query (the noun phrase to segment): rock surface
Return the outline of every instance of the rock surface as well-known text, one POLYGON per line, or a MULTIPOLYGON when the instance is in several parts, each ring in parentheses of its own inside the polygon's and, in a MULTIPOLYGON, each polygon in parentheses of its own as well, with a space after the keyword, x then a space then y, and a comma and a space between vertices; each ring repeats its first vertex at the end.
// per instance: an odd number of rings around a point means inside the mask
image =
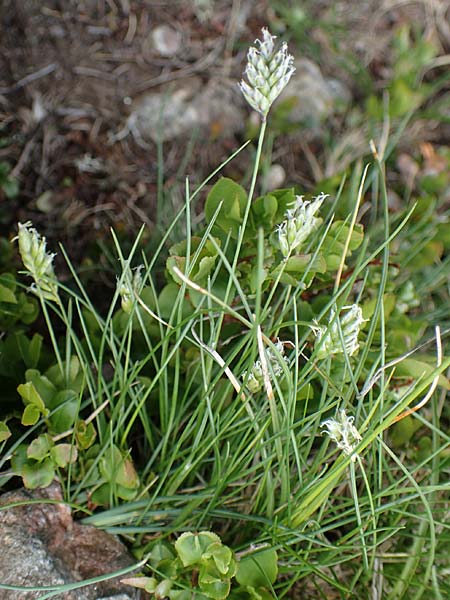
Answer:
POLYGON ((278 102, 293 98, 294 102, 288 118, 294 122, 307 122, 311 126, 319 125, 321 121, 325 119, 343 105, 347 105, 350 101, 352 95, 343 82, 335 79, 326 79, 317 64, 307 58, 300 58, 295 61, 296 70, 288 85, 281 95, 278 102))
POLYGON ((182 37, 181 33, 172 27, 165 25, 160 25, 153 30, 151 34, 152 43, 155 49, 161 56, 168 57, 173 57, 179 52, 182 46, 182 37))
MULTIPOLYGON (((134 562, 123 545, 115 537, 91 526, 83 526, 73 521, 70 508, 62 502, 61 490, 57 483, 52 483, 48 488, 32 491, 24 489, 3 494, 0 499, 0 581, 2 585, 34 587, 61 585, 77 582, 107 574, 130 566, 134 562)), ((60 600, 136 600, 141 597, 138 591, 124 585, 116 578, 52 596, 60 600)), ((0 600, 32 600, 42 597, 46 592, 31 592, 0 589, 0 600)))
POLYGON ((219 78, 210 80, 206 85, 197 77, 191 77, 179 81, 176 85, 168 84, 160 92, 146 94, 140 97, 134 104, 127 123, 127 129, 139 137, 155 142, 172 140, 183 136, 188 137, 198 129, 202 137, 223 137, 230 136, 244 129, 245 123, 245 114, 242 109, 243 101, 235 81, 231 82, 219 78))

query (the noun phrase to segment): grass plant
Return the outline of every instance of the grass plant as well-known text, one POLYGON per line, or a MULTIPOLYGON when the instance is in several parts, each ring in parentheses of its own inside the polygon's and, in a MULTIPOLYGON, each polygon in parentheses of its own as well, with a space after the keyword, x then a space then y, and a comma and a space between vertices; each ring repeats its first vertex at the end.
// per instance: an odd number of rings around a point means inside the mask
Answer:
MULTIPOLYGON (((84 521, 127 539, 141 565, 152 565, 155 544, 177 540, 185 532, 213 531, 235 554, 238 563, 270 549, 276 552, 277 565, 256 589, 242 573, 228 592, 197 591, 195 597, 284 598, 448 598, 448 497, 449 437, 444 428, 450 415, 444 402, 450 358, 442 346, 446 334, 432 328, 448 319, 444 306, 449 294, 421 283, 421 275, 406 269, 408 257, 402 250, 429 247, 436 232, 432 214, 418 215, 413 204, 397 215, 389 214, 384 157, 373 144, 372 159, 360 173, 358 185, 343 181, 336 198, 300 199, 292 189, 276 190, 255 199, 268 108, 265 104, 249 193, 232 180, 218 179, 207 195, 204 225, 193 227, 192 205, 215 173, 194 191, 186 180, 185 202, 151 256, 141 250, 139 235, 126 257, 113 233, 119 268, 117 287, 105 315, 100 313, 65 255, 74 280, 69 287, 59 283, 51 270, 53 299, 34 281, 55 350, 52 364, 38 356, 20 391, 25 407, 22 418, 25 434, 0 437, 1 469, 12 459, 12 469, 3 479, 19 473, 30 488, 59 477, 68 503, 79 508, 84 521), (379 208, 377 220, 365 232, 357 218, 364 197, 379 208), (422 313, 416 302, 417 291, 434 295, 433 308, 422 313), (344 196, 350 211, 342 220, 335 217, 335 208, 344 196), (172 244, 171 232, 183 226, 184 238, 172 244), (415 351, 426 331, 429 344, 415 351), (415 288, 408 294, 401 292, 408 280, 415 288)), ((156 597, 193 597, 182 576, 163 590, 157 583, 168 578, 161 567, 147 568, 156 597)), ((439 280, 449 275, 447 259, 433 267, 439 280)), ((273 40, 266 31, 261 48, 273 53, 273 40)), ((40 596, 48 599, 67 587, 40 596)), ((251 95, 253 106, 262 98, 251 95)))

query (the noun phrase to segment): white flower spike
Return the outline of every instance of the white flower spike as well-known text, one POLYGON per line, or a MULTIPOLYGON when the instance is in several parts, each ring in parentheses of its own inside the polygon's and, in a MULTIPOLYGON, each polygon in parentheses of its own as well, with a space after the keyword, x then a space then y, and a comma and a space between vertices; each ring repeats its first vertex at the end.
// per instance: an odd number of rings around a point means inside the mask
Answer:
MULTIPOLYGON (((288 358, 284 354, 284 344, 293 345, 292 342, 284 342, 279 340, 275 344, 275 348, 279 354, 277 354, 270 348, 265 349, 267 363, 270 364, 269 376, 272 380, 272 373, 276 378, 280 378, 283 373, 283 368, 278 355, 281 355, 284 361, 288 362, 288 358)), ((244 382, 247 378, 246 384, 251 393, 256 393, 262 389, 264 382, 264 374, 261 360, 256 360, 249 373, 246 371, 241 375, 244 382)))
POLYGON ((315 345, 317 349, 316 354, 316 359, 323 359, 330 355, 342 353, 351 356, 357 352, 359 348, 358 338, 361 325, 365 320, 362 315, 362 309, 356 303, 348 307, 344 307, 342 314, 337 318, 333 308, 330 312, 329 324, 325 327, 317 327, 317 334, 315 345))
POLYGON ((292 208, 288 209, 285 214, 286 219, 282 223, 277 226, 278 239, 281 251, 285 258, 301 247, 310 235, 321 223, 321 219, 315 216, 315 215, 328 195, 321 193, 311 201, 304 201, 302 196, 296 196, 296 200, 291 204, 292 208))
POLYGON ((347 416, 344 409, 338 409, 335 419, 331 418, 323 422, 320 426, 326 428, 325 434, 326 433, 346 455, 351 456, 351 460, 354 462, 358 456, 354 451, 358 443, 362 438, 355 426, 353 424, 354 420, 354 416, 347 416))
POLYGON ((53 265, 54 253, 47 253, 46 248, 46 238, 40 236, 36 229, 32 227, 32 223, 29 221, 23 224, 19 222, 18 226, 19 230, 17 238, 19 246, 19 251, 22 261, 30 276, 34 279, 34 283, 31 287, 31 291, 35 293, 40 293, 45 299, 59 303, 57 280, 54 272, 53 265))
POLYGON ((143 282, 141 272, 144 266, 140 265, 134 269, 134 273, 132 273, 130 266, 127 264, 122 280, 118 280, 118 289, 121 300, 121 307, 124 312, 128 314, 131 314, 135 299, 135 294, 139 295, 142 289, 143 282))
POLYGON ((254 41, 260 48, 250 47, 247 57, 247 64, 245 72, 248 82, 242 80, 239 85, 245 98, 252 108, 260 114, 263 121, 265 121, 271 106, 288 83, 295 69, 293 65, 293 56, 287 53, 287 45, 285 41, 277 51, 273 42, 277 37, 271 35, 267 29, 263 27, 262 32, 263 39, 254 41))

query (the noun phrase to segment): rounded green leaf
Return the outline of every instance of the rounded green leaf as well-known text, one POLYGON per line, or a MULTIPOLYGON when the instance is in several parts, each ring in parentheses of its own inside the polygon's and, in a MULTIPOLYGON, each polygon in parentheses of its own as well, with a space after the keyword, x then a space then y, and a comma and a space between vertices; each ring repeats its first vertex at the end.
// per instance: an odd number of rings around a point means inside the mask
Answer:
POLYGON ((184 532, 178 539, 175 544, 175 548, 178 554, 180 559, 185 567, 199 563, 211 544, 216 543, 221 543, 220 537, 211 532, 201 532, 197 534, 190 532, 184 532))
POLYGON ((208 548, 204 555, 205 558, 212 558, 219 572, 224 575, 230 576, 230 568, 234 563, 232 550, 220 542, 213 542, 208 548))
POLYGON ((0 302, 10 303, 13 304, 17 304, 17 299, 13 291, 7 287, 1 284, 0 285, 0 302))
POLYGON ((24 464, 21 473, 25 487, 29 488, 29 489, 44 488, 50 485, 55 476, 55 472, 52 460, 51 459, 47 459, 41 462, 31 463, 31 462, 24 464))
POLYGON ((66 443, 62 443, 55 446, 51 449, 51 456, 53 460, 58 467, 65 468, 68 464, 72 464, 76 462, 78 455, 77 449, 74 445, 66 443))
POLYGON ((66 431, 72 427, 78 415, 79 404, 77 394, 72 390, 64 390, 55 394, 55 395, 52 401, 52 408, 56 407, 50 417, 51 429, 57 433, 61 433, 66 431))
POLYGON ((247 202, 247 193, 241 186, 230 179, 223 177, 213 187, 209 193, 205 205, 205 216, 207 223, 211 222, 216 212, 220 208, 215 224, 219 227, 226 233, 231 232, 232 237, 237 237, 237 233, 242 220, 247 202))
POLYGON ((268 587, 275 582, 278 574, 278 558, 276 550, 269 548, 244 557, 238 563, 237 567, 236 580, 243 586, 250 586, 255 588, 264 587, 268 587))
POLYGON ((44 434, 39 436, 30 443, 27 449, 27 457, 38 461, 42 461, 49 453, 53 443, 51 439, 47 434, 44 434))
POLYGON ((0 421, 0 443, 5 441, 6 440, 12 435, 10 430, 6 423, 4 421, 0 421))
POLYGON ((21 424, 25 426, 31 426, 36 424, 39 419, 41 413, 35 405, 30 404, 26 406, 22 415, 21 424))
POLYGON ((202 565, 199 571, 198 583, 201 591, 210 598, 217 600, 224 600, 229 595, 230 589, 230 578, 224 578, 218 571, 213 563, 208 563, 202 565))
POLYGON ((76 428, 76 439, 79 447, 84 450, 90 447, 94 443, 97 434, 94 426, 92 422, 87 424, 85 421, 79 421, 76 428))

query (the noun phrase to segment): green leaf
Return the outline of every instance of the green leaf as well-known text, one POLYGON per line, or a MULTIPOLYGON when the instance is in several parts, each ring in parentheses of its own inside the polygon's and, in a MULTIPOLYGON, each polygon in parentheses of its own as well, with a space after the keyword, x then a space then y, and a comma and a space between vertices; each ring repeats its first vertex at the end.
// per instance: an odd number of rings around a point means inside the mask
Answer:
POLYGON ((132 460, 129 458, 124 458, 117 471, 116 483, 123 487, 127 489, 136 490, 139 486, 139 478, 133 464, 132 460))
POLYGON ((5 441, 6 440, 12 435, 10 430, 6 423, 4 421, 0 421, 0 443, 5 441))
POLYGON ((421 423, 419 422, 411 416, 407 416, 398 422, 393 424, 389 431, 390 442, 394 448, 400 448, 406 446, 416 431, 421 427, 421 423))
POLYGON ((155 569, 161 572, 166 575, 168 574, 161 568, 161 564, 166 564, 173 561, 176 557, 176 555, 173 551, 171 546, 167 542, 157 541, 153 546, 149 555, 148 560, 150 565, 155 569))
POLYGON ((158 302, 159 310, 160 314, 163 319, 169 319, 172 312, 175 307, 179 301, 180 289, 178 285, 174 283, 169 283, 162 289, 158 297, 158 302))
POLYGON ((28 297, 23 294, 19 294, 19 302, 21 306, 21 310, 20 317, 23 323, 27 325, 31 324, 35 321, 39 314, 39 306, 38 301, 34 298, 28 297))
POLYGON ((256 199, 253 203, 251 209, 251 213, 254 222, 257 227, 262 227, 267 231, 271 231, 275 225, 278 206, 278 202, 274 194, 267 194, 256 199))
POLYGON ((52 397, 51 407, 53 411, 50 418, 51 429, 57 433, 62 433, 71 428, 74 424, 78 415, 79 404, 77 394, 72 390, 62 390, 52 397))
POLYGON ((24 482, 25 487, 29 489, 44 488, 50 485, 55 476, 55 470, 51 459, 47 459, 33 464, 29 463, 24 464, 21 474, 24 482))
POLYGON ((164 598, 169 597, 170 591, 173 585, 173 584, 172 580, 166 579, 160 582, 159 582, 155 589, 155 597, 159 599, 163 599, 164 598))
POLYGON ((55 446, 51 449, 51 456, 56 465, 64 469, 68 464, 72 464, 76 462, 78 455, 77 449, 74 445, 66 443, 62 443, 55 446))
POLYGON ((15 304, 18 302, 15 294, 12 290, 5 286, 1 284, 0 285, 0 302, 15 304))
POLYGON ((139 478, 132 462, 130 458, 124 458, 118 447, 114 445, 110 448, 108 448, 99 463, 99 468, 102 475, 108 482, 114 483, 122 487, 126 490, 136 490, 139 486, 139 478))
POLYGON ((94 443, 97 434, 93 423, 86 424, 85 421, 79 421, 76 428, 76 439, 79 447, 84 450, 90 447, 94 443))
MULTIPOLYGON (((396 367, 395 376, 397 377, 401 376, 412 377, 415 379, 419 379, 431 375, 435 369, 435 366, 426 362, 412 358, 406 358, 399 363, 396 367)), ((450 390, 450 382, 443 374, 439 375, 438 384, 439 385, 447 390, 450 390)))
POLYGON ((38 370, 34 369, 28 369, 26 372, 26 380, 33 386, 41 400, 44 406, 51 407, 51 405, 53 398, 57 392, 57 388, 53 384, 46 376, 41 374, 38 370))
MULTIPOLYGON (((187 241, 185 240, 172 246, 169 250, 171 256, 167 259, 166 266, 167 269, 177 283, 181 285, 182 281, 179 278, 172 270, 175 266, 184 273, 188 263, 189 265, 189 278, 197 283, 202 284, 206 283, 209 275, 213 271, 218 253, 212 241, 208 239, 205 243, 200 237, 192 237, 190 246, 189 264, 186 257, 188 250, 187 241)), ((215 239, 216 244, 220 246, 220 240, 215 239)))
POLYGON ((269 548, 261 551, 244 557, 238 562, 236 576, 236 580, 243 586, 250 586, 255 588, 264 587, 268 587, 275 582, 278 574, 278 558, 276 550, 269 548))
POLYGON ((179 537, 175 543, 175 548, 181 561, 185 567, 200 563, 204 553, 212 543, 221 543, 220 537, 211 532, 206 531, 195 534, 191 532, 185 532, 179 537))
POLYGON ((304 273, 305 271, 325 273, 327 265, 325 260, 321 254, 316 255, 313 261, 311 253, 306 255, 295 255, 290 257, 285 264, 285 271, 292 273, 304 273))
POLYGON ((26 364, 27 367, 35 368, 39 361, 41 353, 43 338, 40 334, 34 334, 29 344, 28 349, 28 354, 26 364))
POLYGON ((17 390, 26 405, 31 405, 37 408, 40 412, 44 414, 46 410, 46 408, 43 400, 33 383, 30 381, 24 384, 20 384, 17 388, 17 390))
POLYGON ((38 461, 42 461, 49 453, 53 443, 49 435, 43 434, 34 439, 29 445, 27 449, 27 457, 34 460, 38 461))
POLYGON ((214 564, 203 564, 200 568, 198 582, 201 591, 210 598, 217 600, 223 600, 228 597, 230 590, 230 580, 221 577, 214 564))
POLYGON ((113 496, 112 491, 111 485, 108 483, 106 483, 101 485, 90 494, 90 500, 93 505, 104 506, 109 506, 111 500, 113 496))
POLYGON ((205 214, 206 222, 210 223, 220 205, 221 207, 214 224, 219 227, 226 233, 230 232, 232 237, 236 238, 243 217, 247 202, 247 193, 241 186, 230 179, 224 177, 217 182, 210 191, 206 200, 205 207, 205 214))
POLYGON ((64 362, 62 372, 59 365, 55 364, 46 371, 45 376, 53 385, 56 389, 62 389, 69 387, 74 391, 79 392, 82 388, 84 376, 80 368, 80 364, 79 359, 75 356, 72 355, 67 366, 67 361, 64 362))
POLYGON ((215 564, 218 571, 223 575, 230 576, 230 566, 234 563, 232 550, 220 542, 213 542, 208 548, 204 555, 204 558, 212 558, 215 564))
POLYGON ((26 406, 22 415, 21 424, 25 426, 31 426, 37 423, 41 414, 37 407, 31 404, 26 406))
POLYGON ((133 577, 121 579, 120 581, 122 584, 137 588, 138 589, 143 589, 149 593, 154 593, 157 586, 158 582, 154 577, 138 576, 137 577, 133 577))
POLYGON ((5 194, 8 199, 13 199, 17 196, 19 192, 19 188, 18 181, 11 177, 9 177, 2 181, 1 186, 5 194))
POLYGON ((33 369, 37 366, 40 356, 42 345, 43 340, 42 336, 38 334, 34 334, 33 338, 30 340, 24 333, 17 335, 17 341, 20 351, 23 360, 28 369, 33 369))

